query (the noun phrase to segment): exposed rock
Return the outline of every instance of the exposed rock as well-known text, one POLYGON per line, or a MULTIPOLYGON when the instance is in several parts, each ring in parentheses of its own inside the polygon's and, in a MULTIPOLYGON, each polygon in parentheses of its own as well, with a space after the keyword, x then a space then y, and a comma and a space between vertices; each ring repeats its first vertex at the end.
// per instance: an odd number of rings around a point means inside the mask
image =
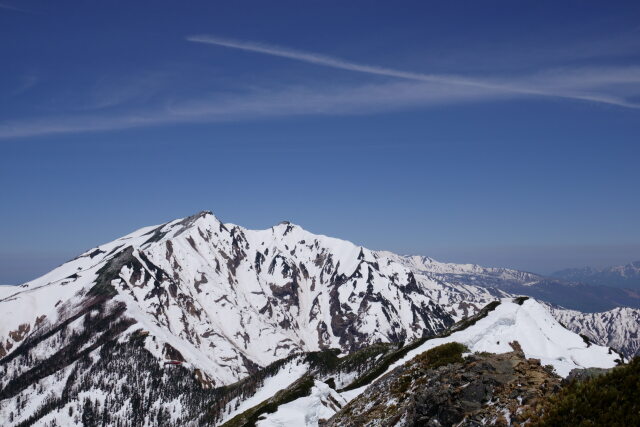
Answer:
POLYGON ((26 335, 27 335, 31 328, 29 324, 21 324, 17 330, 9 332, 9 336, 16 342, 22 341, 26 335))
POLYGON ((587 368, 585 369, 573 369, 565 379, 564 382, 568 383, 572 381, 583 381, 588 379, 597 377, 605 374, 611 371, 611 369, 595 368, 587 368))
POLYGON ((539 400, 552 394, 559 389, 560 378, 545 368, 535 359, 526 359, 521 351, 516 350, 505 354, 475 354, 467 356, 463 361, 435 367, 433 358, 424 353, 392 371, 374 383, 362 394, 347 405, 333 417, 322 424, 327 427, 346 426, 445 426, 449 425, 474 426, 485 424, 492 425, 520 425, 527 420, 528 412, 534 410, 539 400))

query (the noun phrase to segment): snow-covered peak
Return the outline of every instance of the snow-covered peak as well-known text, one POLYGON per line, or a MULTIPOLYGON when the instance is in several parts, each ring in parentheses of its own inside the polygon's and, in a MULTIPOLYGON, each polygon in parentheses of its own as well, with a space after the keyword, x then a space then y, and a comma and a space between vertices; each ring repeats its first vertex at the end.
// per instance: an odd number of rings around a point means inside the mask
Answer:
POLYGON ((458 342, 467 346, 471 352, 507 353, 514 350, 509 343, 518 342, 527 358, 539 359, 543 365, 552 365, 559 375, 566 377, 572 369, 592 367, 607 368, 615 366, 622 356, 606 347, 589 343, 577 334, 564 328, 551 314, 546 306, 530 298, 519 305, 510 298, 504 298, 498 306, 486 316, 467 328, 453 333, 447 337, 428 340, 422 345, 411 351, 404 357, 390 366, 387 371, 403 364, 417 355, 442 344, 450 342, 458 342))
MULTIPOLYGON (((264 230, 249 230, 240 226, 221 223, 212 213, 205 211, 188 217, 141 229, 108 243, 93 248, 49 273, 22 286, 18 295, 0 300, 0 337, 6 337, 21 329, 29 334, 45 319, 48 326, 63 321, 70 310, 60 308, 80 304, 98 286, 101 292, 126 305, 126 314, 156 338, 152 351, 162 357, 174 350, 165 350, 167 344, 194 366, 199 366, 215 384, 226 384, 247 375, 255 366, 263 366, 292 353, 334 347, 347 351, 375 342, 410 340, 439 330, 493 298, 486 291, 450 290, 390 259, 380 264, 375 253, 347 241, 311 233, 294 224, 282 223, 264 230)), ((14 335, 19 338, 4 346, 9 353, 25 334, 14 335)))

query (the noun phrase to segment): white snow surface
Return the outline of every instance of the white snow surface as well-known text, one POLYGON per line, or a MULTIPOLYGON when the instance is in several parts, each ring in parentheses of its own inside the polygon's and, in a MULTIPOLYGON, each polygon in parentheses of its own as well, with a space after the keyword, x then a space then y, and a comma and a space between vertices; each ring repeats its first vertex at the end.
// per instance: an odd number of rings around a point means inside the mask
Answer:
MULTIPOLYGON (((273 376, 267 378, 262 386, 257 390, 253 396, 241 402, 237 408, 228 413, 220 423, 223 424, 234 417, 272 397, 279 391, 286 388, 305 374, 309 368, 308 364, 302 363, 297 359, 295 359, 284 366, 273 376)), ((233 407, 236 402, 232 402, 228 407, 233 407)))
POLYGON ((259 427, 265 427, 318 426, 318 419, 327 419, 337 412, 338 407, 330 399, 332 398, 343 406, 348 402, 337 392, 321 381, 315 381, 310 395, 295 400, 289 403, 279 406, 276 412, 268 414, 255 424, 259 427))
POLYGON ((13 285, 0 285, 0 299, 6 298, 7 297, 16 292, 18 292, 19 288, 17 286, 13 285))
POLYGON ((616 366, 616 361, 620 356, 603 346, 594 345, 588 346, 579 335, 562 327, 542 304, 532 299, 527 299, 521 306, 508 299, 502 299, 500 305, 485 317, 466 329, 454 333, 447 337, 429 340, 419 347, 411 351, 402 359, 391 365, 387 372, 407 362, 417 355, 442 344, 452 342, 458 342, 467 346, 471 352, 505 353, 513 350, 509 343, 518 341, 527 358, 540 359, 542 365, 552 365, 559 376, 566 377, 572 369, 589 367, 608 368, 616 366))

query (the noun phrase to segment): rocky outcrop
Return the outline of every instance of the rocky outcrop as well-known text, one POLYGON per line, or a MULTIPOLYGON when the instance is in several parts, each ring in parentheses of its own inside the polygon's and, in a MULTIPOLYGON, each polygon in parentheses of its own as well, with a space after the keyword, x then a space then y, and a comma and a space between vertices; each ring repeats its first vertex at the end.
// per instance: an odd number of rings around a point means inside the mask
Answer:
POLYGON ((460 349, 453 348, 452 342, 428 351, 392 371, 374 383, 369 388, 330 419, 320 424, 326 427, 385 426, 434 426, 459 425, 463 426, 492 425, 519 425, 527 420, 539 403, 559 389, 560 379, 551 369, 541 366, 538 359, 526 359, 517 343, 513 343, 514 351, 502 354, 474 354, 462 358, 460 349), (442 358, 453 363, 442 364, 442 358))
POLYGON ((564 384, 568 384, 573 381, 577 381, 581 382, 607 374, 609 372, 611 372, 612 368, 607 369, 603 368, 587 368, 583 369, 576 369, 572 370, 568 376, 563 381, 564 384))

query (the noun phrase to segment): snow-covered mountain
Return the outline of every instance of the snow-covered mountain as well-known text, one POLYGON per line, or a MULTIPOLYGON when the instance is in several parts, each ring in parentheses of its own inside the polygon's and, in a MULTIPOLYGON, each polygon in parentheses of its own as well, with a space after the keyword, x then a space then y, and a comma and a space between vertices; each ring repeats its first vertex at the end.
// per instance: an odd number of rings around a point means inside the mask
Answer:
POLYGON ((269 229, 256 231, 220 222, 208 211, 159 226, 144 228, 115 241, 94 248, 38 279, 20 286, 0 301, 0 335, 3 339, 0 354, 10 354, 27 335, 42 333, 77 315, 98 296, 104 299, 104 307, 122 306, 122 316, 132 320, 127 334, 142 327, 157 339, 148 349, 159 357, 175 355, 199 366, 214 386, 236 381, 258 368, 293 353, 333 347, 348 351, 376 342, 398 342, 437 332, 491 300, 495 293, 474 287, 451 287, 413 272, 393 259, 342 240, 312 234, 293 224, 281 223, 269 229))
POLYGON ((620 265, 603 268, 594 268, 590 267, 566 269, 553 273, 552 276, 576 282, 580 282, 595 285, 627 288, 640 291, 640 261, 636 261, 625 265, 620 265))
MULTIPOLYGON (((439 263, 429 259, 372 251, 342 240, 310 233, 287 221, 265 230, 252 230, 219 221, 210 211, 157 226, 147 227, 90 250, 37 279, 16 287, 3 287, 0 296, 0 417, 11 424, 58 418, 63 411, 73 422, 81 413, 112 420, 132 414, 177 422, 199 419, 213 400, 224 406, 230 389, 218 388, 268 374, 281 361, 294 356, 334 348, 346 354, 380 343, 403 343, 438 334, 454 323, 474 314, 490 302, 510 295, 488 284, 516 280, 528 286, 533 275, 512 270, 439 263), (116 394, 120 400, 116 408, 110 403, 116 394)), ((239 406, 246 391, 233 398, 239 406)), ((138 424, 155 424, 149 420, 138 420, 138 424)))

